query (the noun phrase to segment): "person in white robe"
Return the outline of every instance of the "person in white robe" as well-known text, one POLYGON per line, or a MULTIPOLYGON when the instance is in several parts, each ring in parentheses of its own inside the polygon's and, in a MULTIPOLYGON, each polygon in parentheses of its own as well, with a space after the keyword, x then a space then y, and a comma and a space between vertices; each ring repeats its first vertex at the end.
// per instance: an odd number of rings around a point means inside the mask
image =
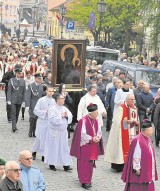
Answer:
POLYGON ((114 102, 115 103, 114 107, 113 116, 115 115, 118 108, 121 104, 123 104, 126 99, 126 98, 129 94, 133 94, 134 96, 133 90, 129 88, 130 86, 130 80, 128 79, 124 79, 122 80, 123 82, 123 87, 122 89, 118 89, 116 92, 114 102))
POLYGON ((44 161, 44 148, 46 137, 46 135, 48 127, 48 111, 51 107, 55 105, 55 101, 52 97, 54 93, 54 91, 53 87, 47 87, 46 94, 47 92, 47 95, 39 99, 34 109, 34 114, 39 117, 38 118, 36 124, 36 129, 35 133, 36 137, 32 148, 32 153, 33 159, 34 161, 36 157, 36 153, 38 152, 40 153, 42 157, 42 161, 44 161))
POLYGON ((47 132, 44 152, 45 163, 49 165, 50 169, 56 171, 56 166, 63 166, 64 170, 68 171, 73 169, 69 166, 72 164, 72 160, 70 155, 70 151, 68 143, 68 134, 67 130, 68 124, 72 123, 72 115, 68 108, 64 106, 64 102, 65 100, 63 95, 58 93, 54 96, 56 102, 54 106, 49 109, 48 113, 49 127, 47 132))
POLYGON ((78 121, 83 117, 88 114, 87 107, 90 103, 97 104, 98 108, 98 118, 97 116, 99 126, 102 127, 103 125, 103 121, 102 117, 105 117, 106 115, 106 110, 100 98, 97 94, 97 87, 95 85, 91 85, 88 89, 88 93, 84 96, 81 99, 78 106, 77 119, 78 121))

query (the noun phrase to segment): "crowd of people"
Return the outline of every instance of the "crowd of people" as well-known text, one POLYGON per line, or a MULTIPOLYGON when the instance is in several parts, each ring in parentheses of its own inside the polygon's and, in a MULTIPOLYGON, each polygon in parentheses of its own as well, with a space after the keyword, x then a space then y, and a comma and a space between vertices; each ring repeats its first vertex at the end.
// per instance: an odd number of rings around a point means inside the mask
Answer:
POLYGON ((141 65, 142 65, 156 69, 160 69, 160 54, 155 54, 149 59, 147 59, 147 53, 146 51, 142 54, 138 54, 140 55, 130 57, 125 53, 124 52, 121 56, 121 60, 129 63, 135 63, 141 65))
POLYGON ((154 181, 158 179, 157 174, 154 150, 150 138, 153 132, 151 121, 153 121, 156 129, 156 146, 159 147, 160 135, 160 123, 159 119, 160 111, 160 89, 158 89, 157 95, 154 99, 149 84, 141 80, 139 81, 137 87, 134 87, 133 82, 125 78, 125 72, 118 69, 114 72, 107 70, 102 74, 101 65, 97 65, 96 61, 86 60, 85 85, 83 92, 75 94, 71 92, 67 92, 65 84, 61 84, 58 88, 52 87, 51 58, 52 54, 50 49, 39 45, 36 50, 32 44, 28 44, 23 40, 19 42, 16 38, 11 40, 4 36, 4 41, 1 45, 0 54, 0 66, 2 81, 5 85, 7 119, 11 124, 13 133, 17 133, 19 129, 17 125, 20 110, 22 115, 20 119, 24 120, 25 116, 25 112, 29 111, 29 120, 28 137, 35 137, 34 143, 31 152, 27 150, 22 151, 19 155, 19 164, 14 161, 8 161, 0 160, 0 176, 3 179, 0 184, 0 190, 5 191, 10 189, 31 191, 32 190, 45 190, 44 178, 40 170, 32 165, 32 160, 36 160, 37 151, 42 157, 42 161, 49 166, 50 170, 56 171, 59 166, 63 166, 65 172, 72 171, 72 156, 77 157, 77 165, 78 177, 83 188, 88 189, 92 187, 92 180, 93 168, 99 155, 104 155, 104 160, 111 163, 111 168, 118 172, 123 171, 122 178, 126 184, 125 191, 141 190, 142 191, 154 190, 154 181), (102 129, 105 125, 106 131, 110 131, 105 153, 103 145, 103 136, 102 129), (74 132, 70 150, 68 140, 70 137, 70 132, 74 132), (144 166, 140 164, 144 161, 149 167, 148 174, 145 175, 146 170, 144 166), (79 96, 79 100, 74 99, 79 96))

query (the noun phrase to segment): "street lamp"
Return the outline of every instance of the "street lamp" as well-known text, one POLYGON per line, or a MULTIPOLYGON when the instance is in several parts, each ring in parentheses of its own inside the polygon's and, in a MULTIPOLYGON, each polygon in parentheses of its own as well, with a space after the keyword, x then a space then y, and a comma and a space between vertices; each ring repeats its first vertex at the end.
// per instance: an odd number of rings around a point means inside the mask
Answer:
POLYGON ((35 26, 35 19, 36 9, 38 8, 35 4, 32 8, 33 10, 33 15, 32 13, 33 19, 33 38, 35 34, 34 28, 35 26))
POLYGON ((62 18, 61 27, 61 40, 63 37, 63 23, 64 15, 66 15, 66 8, 63 3, 60 7, 60 13, 62 18))
POLYGON ((102 18, 104 13, 106 12, 106 2, 105 4, 104 0, 100 0, 99 4, 98 2, 97 5, 97 10, 100 15, 100 25, 99 32, 100 30, 99 35, 99 41, 100 43, 100 38, 101 34, 100 36, 101 32, 102 18))
POLYGON ((19 17, 19 31, 20 29, 21 17, 21 12, 22 10, 20 6, 18 11, 19 17))

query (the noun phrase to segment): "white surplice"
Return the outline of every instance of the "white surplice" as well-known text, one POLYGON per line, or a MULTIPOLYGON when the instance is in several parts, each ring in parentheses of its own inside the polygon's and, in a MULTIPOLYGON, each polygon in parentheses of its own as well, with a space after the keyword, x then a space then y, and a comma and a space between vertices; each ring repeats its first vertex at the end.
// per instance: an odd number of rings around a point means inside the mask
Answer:
POLYGON ((92 96, 88 93, 86 95, 82 97, 79 103, 78 107, 77 116, 77 120, 79 120, 83 117, 88 114, 87 106, 91 103, 96 104, 97 104, 98 108, 98 118, 97 116, 99 127, 100 125, 102 128, 103 124, 102 114, 107 112, 106 111, 106 110, 99 96, 98 95, 92 96))
POLYGON ((60 166, 68 166, 72 164, 72 160, 70 155, 70 151, 68 143, 68 134, 67 130, 68 124, 70 124, 72 121, 72 115, 70 111, 64 106, 60 106, 57 104, 55 104, 55 106, 51 108, 50 109, 48 112, 49 126, 46 137, 45 147, 45 151, 44 155, 45 159, 45 163, 49 165, 60 166), (62 113, 65 113, 63 112, 67 112, 67 118, 63 117, 62 118, 62 113))
POLYGON ((48 127, 48 111, 51 107, 55 105, 55 100, 51 97, 46 96, 41 98, 40 98, 37 103, 34 109, 34 114, 39 117, 38 118, 36 124, 36 129, 35 133, 36 137, 32 148, 32 152, 39 152, 43 157, 44 155, 44 148, 46 137, 46 135, 48 127))

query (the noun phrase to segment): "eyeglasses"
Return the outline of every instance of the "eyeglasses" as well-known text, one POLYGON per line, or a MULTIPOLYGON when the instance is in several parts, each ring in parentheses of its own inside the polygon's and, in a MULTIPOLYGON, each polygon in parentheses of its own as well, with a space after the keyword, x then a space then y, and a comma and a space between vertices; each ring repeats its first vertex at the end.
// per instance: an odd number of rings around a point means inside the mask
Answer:
POLYGON ((31 158, 22 158, 27 161, 32 160, 33 160, 33 157, 29 157, 31 158))
POLYGON ((22 169, 8 169, 8 171, 11 171, 16 173, 22 171, 22 169))

